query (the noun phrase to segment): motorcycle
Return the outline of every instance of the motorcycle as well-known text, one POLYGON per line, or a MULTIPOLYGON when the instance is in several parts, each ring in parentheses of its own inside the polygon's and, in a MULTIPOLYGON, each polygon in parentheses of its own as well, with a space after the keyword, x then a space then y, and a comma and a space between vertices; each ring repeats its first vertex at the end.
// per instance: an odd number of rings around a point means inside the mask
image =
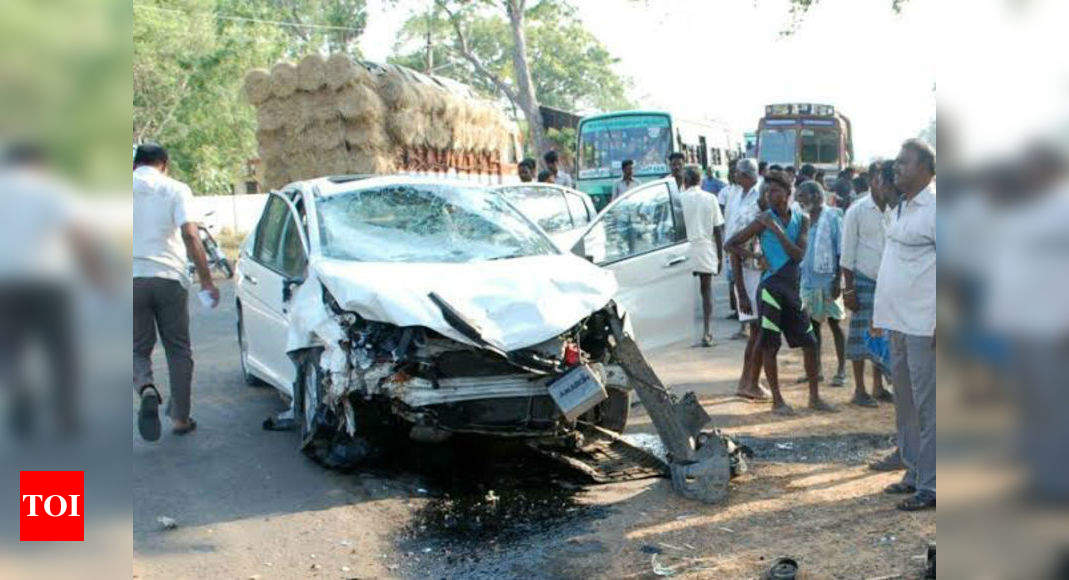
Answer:
MULTIPOLYGON (((212 234, 211 229, 214 229, 215 225, 206 227, 202 223, 198 223, 198 233, 206 254, 209 269, 215 269, 224 275, 227 279, 231 279, 234 273, 231 265, 212 234)), ((191 260, 188 264, 188 269, 191 276, 195 275, 195 266, 191 260)), ((215 211, 205 213, 205 217, 211 216, 215 211)))

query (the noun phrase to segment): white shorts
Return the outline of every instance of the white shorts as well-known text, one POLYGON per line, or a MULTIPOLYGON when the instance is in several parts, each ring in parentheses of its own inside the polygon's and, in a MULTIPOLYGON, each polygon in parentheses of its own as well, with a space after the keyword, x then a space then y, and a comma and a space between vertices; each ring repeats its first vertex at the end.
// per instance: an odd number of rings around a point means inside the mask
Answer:
POLYGON ((691 242, 690 249, 691 267, 694 273, 713 274, 718 274, 716 248, 712 242, 704 241, 698 242, 691 242))
MULTIPOLYGON (((745 314, 738 308, 738 317, 740 322, 746 322, 758 320, 757 311, 758 306, 757 297, 757 288, 761 280, 762 271, 743 267, 743 280, 750 302, 752 312, 749 314, 745 314)), ((737 288, 732 283, 733 291, 736 297, 736 305, 739 304, 737 288)))

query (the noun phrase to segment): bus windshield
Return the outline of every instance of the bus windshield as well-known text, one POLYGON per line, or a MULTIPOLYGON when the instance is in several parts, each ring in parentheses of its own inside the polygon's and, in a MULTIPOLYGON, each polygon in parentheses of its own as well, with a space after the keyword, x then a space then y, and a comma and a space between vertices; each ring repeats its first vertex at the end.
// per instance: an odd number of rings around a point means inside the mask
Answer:
POLYGON ((795 160, 796 137, 797 133, 795 129, 765 129, 760 132, 759 145, 759 161, 764 161, 770 164, 793 165, 795 160))
POLYGON ((801 134, 801 163, 826 164, 839 162, 839 133, 834 130, 816 130, 804 129, 801 134))
POLYGON ((621 175, 620 162, 629 159, 635 162, 634 172, 636 176, 657 174, 662 175, 668 172, 666 159, 670 151, 670 124, 667 115, 633 115, 596 119, 584 122, 580 128, 579 179, 617 177, 621 175))

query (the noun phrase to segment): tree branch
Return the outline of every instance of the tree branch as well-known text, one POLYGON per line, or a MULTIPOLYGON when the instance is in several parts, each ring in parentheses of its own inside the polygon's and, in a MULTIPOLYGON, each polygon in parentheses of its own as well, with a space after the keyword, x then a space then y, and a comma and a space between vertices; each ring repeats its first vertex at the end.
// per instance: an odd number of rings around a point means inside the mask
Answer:
POLYGON ((491 71, 470 49, 457 16, 446 4, 443 0, 435 0, 436 5, 446 13, 453 27, 457 43, 455 50, 466 60, 471 63, 478 73, 489 79, 509 100, 515 102, 519 98, 514 89, 506 84, 503 80, 491 71))

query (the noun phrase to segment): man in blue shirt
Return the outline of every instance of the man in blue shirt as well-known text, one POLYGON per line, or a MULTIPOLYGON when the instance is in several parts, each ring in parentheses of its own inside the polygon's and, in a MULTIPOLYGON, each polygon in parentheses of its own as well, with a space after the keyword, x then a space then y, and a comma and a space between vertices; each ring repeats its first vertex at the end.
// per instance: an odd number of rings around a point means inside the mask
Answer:
MULTIPOLYGON (((842 216, 839 211, 824 204, 825 192, 814 180, 800 184, 795 197, 808 215, 810 226, 809 237, 805 255, 801 263, 800 290, 803 307, 812 322, 817 343, 818 370, 822 345, 820 325, 826 322, 833 336, 838 365, 836 373, 832 381, 831 386, 843 386, 845 382, 845 361, 844 352, 845 338, 840 323, 844 316, 841 294, 841 270, 838 266, 841 255, 842 216)), ((801 382, 805 382, 809 377, 804 377, 801 382)))
POLYGON ((721 189, 727 185, 719 179, 718 171, 707 167, 706 171, 706 175, 702 180, 700 188, 717 196, 721 189))
MULTIPOLYGON (((739 292, 739 310, 748 313, 756 306, 761 328, 757 348, 762 350, 762 362, 772 393, 773 413, 791 415, 795 411, 783 400, 778 379, 777 355, 783 336, 791 348, 803 348, 806 375, 809 379, 809 407, 817 411, 834 412, 835 408, 819 397, 817 342, 809 317, 802 308, 799 291, 800 281, 799 265, 805 255, 809 230, 808 219, 803 213, 790 210, 789 201, 792 185, 789 178, 784 172, 770 170, 765 177, 761 189, 768 208, 746 227, 732 236, 725 245, 728 251, 745 258, 751 258, 745 244, 754 237, 759 237, 763 262, 766 266, 757 294, 758 305, 752 305, 744 290, 739 292)), ((758 370, 755 366, 750 372, 755 376, 758 370)), ((751 376, 755 384, 758 377, 751 376)))

